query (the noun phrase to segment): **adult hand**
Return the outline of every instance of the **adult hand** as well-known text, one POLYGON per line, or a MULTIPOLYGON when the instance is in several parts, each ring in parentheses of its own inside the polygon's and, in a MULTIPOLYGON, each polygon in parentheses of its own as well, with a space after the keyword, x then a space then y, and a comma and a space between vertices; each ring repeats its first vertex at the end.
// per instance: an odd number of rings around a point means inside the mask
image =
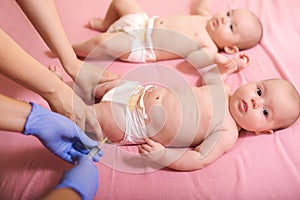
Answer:
MULTIPOLYGON (((33 135, 37 137, 44 145, 48 149, 56 155, 69 162, 73 163, 71 155, 80 155, 81 153, 86 154, 88 153, 90 149, 97 145, 97 142, 91 139, 75 124, 67 118, 59 114, 50 111, 34 103, 29 103, 32 105, 32 109, 27 119, 25 124, 23 133, 26 135, 33 135)), ((99 161, 99 159, 102 155, 101 151, 92 159, 95 161, 99 161)))
MULTIPOLYGON (((94 135, 89 135, 97 140, 102 141, 103 139, 102 131, 99 123, 96 117, 96 115, 93 111, 91 106, 87 106, 82 100, 79 96, 82 96, 83 91, 78 91, 78 95, 72 90, 71 85, 61 82, 57 90, 51 90, 54 92, 48 93, 44 97, 47 101, 52 111, 54 111, 64 115, 76 123, 81 129, 86 131, 90 133, 94 133, 94 135)), ((49 70, 59 78, 59 80, 63 81, 61 72, 57 71, 56 66, 50 64, 49 70)), ((73 84, 73 89, 77 89, 76 88, 73 84)))
POLYGON ((78 155, 77 157, 78 161, 75 167, 68 171, 64 173, 64 175, 61 182, 60 183, 57 187, 58 188, 71 188, 77 191, 81 196, 83 200, 92 200, 96 193, 98 188, 98 183, 99 177, 97 168, 86 156, 82 155, 78 155))
POLYGON ((98 84, 114 79, 118 78, 118 76, 112 74, 99 67, 93 66, 85 63, 78 59, 73 49, 65 32, 58 14, 56 8, 54 0, 46 1, 24 0, 18 0, 17 2, 32 24, 38 32, 52 52, 58 57, 62 65, 65 70, 71 77, 77 85, 84 93, 84 99, 89 100, 93 97, 93 93, 94 87, 98 84))
POLYGON ((107 82, 112 82, 110 81, 116 80, 120 78, 120 76, 109 72, 104 69, 95 66, 77 59, 72 68, 64 66, 64 68, 68 69, 70 70, 67 70, 68 73, 72 78, 75 84, 79 89, 80 87, 80 92, 78 93, 75 86, 74 90, 77 94, 81 94, 80 97, 85 100, 90 100, 94 98, 95 96, 95 89, 97 86, 107 82))
POLYGON ((75 94, 70 87, 63 83, 58 92, 54 92, 50 95, 44 97, 47 101, 52 111, 59 113, 65 116, 76 123, 81 129, 92 134, 91 137, 96 140, 101 141, 103 140, 103 134, 95 113, 91 106, 87 106, 80 97, 75 94))

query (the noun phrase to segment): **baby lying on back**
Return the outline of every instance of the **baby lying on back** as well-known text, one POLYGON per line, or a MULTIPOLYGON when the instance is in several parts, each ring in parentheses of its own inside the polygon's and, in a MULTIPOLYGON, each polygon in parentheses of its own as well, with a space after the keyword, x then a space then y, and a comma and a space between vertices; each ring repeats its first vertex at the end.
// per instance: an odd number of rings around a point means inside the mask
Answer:
MULTIPOLYGON (((261 40, 263 31, 262 25, 259 19, 249 9, 237 9, 220 12, 212 16, 210 13, 212 0, 199 0, 198 9, 198 15, 181 15, 161 18, 156 16, 150 18, 145 12, 135 1, 113 0, 108 10, 104 19, 98 19, 90 21, 90 27, 96 30, 106 31, 84 42, 72 45, 76 54, 83 57, 98 57, 104 55, 108 55, 125 61, 134 62, 152 62, 156 61, 180 58, 186 58, 190 53, 208 56, 212 59, 213 55, 221 50, 229 54, 237 53, 238 51, 250 48, 254 46, 261 40)), ((202 63, 198 60, 198 67, 207 65, 207 63, 202 63)))

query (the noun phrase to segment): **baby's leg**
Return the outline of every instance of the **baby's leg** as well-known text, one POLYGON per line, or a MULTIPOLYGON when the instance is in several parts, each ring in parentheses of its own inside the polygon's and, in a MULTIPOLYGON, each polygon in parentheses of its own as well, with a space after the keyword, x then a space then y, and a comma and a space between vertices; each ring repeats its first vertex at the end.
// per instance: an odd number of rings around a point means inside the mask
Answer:
MULTIPOLYGON (((59 78, 63 81, 63 76, 61 72, 56 68, 58 67, 54 65, 50 65, 49 64, 48 69, 52 72, 59 78)), ((78 87, 76 87, 76 94, 80 97, 84 97, 84 92, 78 87)), ((72 81, 68 81, 64 83, 66 84, 70 87, 74 89, 74 82, 72 81)), ((102 83, 105 84, 106 84, 110 85, 106 82, 102 83)), ((86 104, 89 104, 89 102, 85 101, 86 104)), ((107 81, 110 82, 114 82, 112 81, 107 81)), ((100 83, 99 85, 101 85, 100 83)))
POLYGON ((142 13, 145 11, 133 0, 113 0, 111 3, 104 19, 97 19, 91 20, 89 24, 90 28, 100 31, 106 31, 110 25, 120 18, 125 15, 137 13, 142 13))
POLYGON ((95 87, 95 97, 99 99, 101 99, 106 93, 120 84, 121 79, 117 79, 115 80, 109 81, 99 84, 95 87))
POLYGON ((77 55, 83 57, 95 58, 100 56, 104 56, 106 55, 111 56, 114 58, 127 58, 129 53, 131 49, 131 40, 129 35, 121 32, 117 33, 102 33, 84 42, 72 45, 73 48, 76 54, 77 55))
POLYGON ((95 109, 96 115, 101 127, 104 134, 110 141, 115 142, 120 142, 122 141, 124 137, 125 123, 125 117, 124 106, 115 103, 109 102, 101 102, 96 104, 92 107, 95 109))

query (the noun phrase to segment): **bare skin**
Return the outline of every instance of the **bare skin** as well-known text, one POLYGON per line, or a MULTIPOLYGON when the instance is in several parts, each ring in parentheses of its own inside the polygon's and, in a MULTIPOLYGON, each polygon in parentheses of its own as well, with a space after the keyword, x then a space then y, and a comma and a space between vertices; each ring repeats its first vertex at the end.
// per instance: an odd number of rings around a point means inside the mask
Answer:
MULTIPOLYGON (((217 77, 218 75, 215 67, 204 76, 206 84, 200 87, 184 88, 178 90, 174 89, 159 87, 151 88, 144 96, 144 101, 146 113, 149 117, 146 121, 148 138, 144 139, 144 144, 139 145, 139 152, 150 159, 176 170, 187 171, 200 169, 208 165, 233 148, 241 129, 245 129, 253 132, 256 134, 271 134, 277 129, 281 127, 287 127, 294 123, 299 115, 299 94, 291 84, 284 80, 279 79, 275 80, 265 80, 248 84, 241 87, 234 93, 230 95, 229 87, 222 83, 221 77, 217 77), (191 149, 169 148, 170 147, 193 147, 191 149), (177 100, 183 96, 188 101, 182 101, 177 100), (192 93, 189 97, 186 92, 191 89, 192 93), (197 101, 193 105, 193 97, 197 101)), ((115 105, 111 102, 101 102, 94 105, 98 118, 104 133, 112 142, 119 142, 124 138, 125 122, 124 110, 115 105)))
MULTIPOLYGON (((251 131, 257 134, 272 134, 276 129, 288 127, 295 122, 299 115, 300 110, 299 95, 295 87, 286 81, 280 79, 270 80, 266 80, 250 83, 240 87, 231 95, 228 85, 224 84, 224 79, 229 75, 245 67, 250 60, 246 57, 241 57, 237 60, 230 58, 223 60, 223 57, 216 56, 213 61, 218 64, 218 69, 214 67, 203 75, 205 85, 198 87, 185 87, 169 88, 157 86, 151 88, 147 90, 143 98, 146 113, 148 117, 145 121, 147 128, 147 138, 144 138, 144 144, 139 145, 139 152, 148 158, 176 170, 187 171, 200 169, 208 165, 233 148, 241 129, 251 131), (168 147, 190 147, 193 149, 171 148, 168 147)), ((94 105, 97 118, 103 130, 104 135, 111 141, 117 143, 123 141, 125 134, 125 120, 124 107, 120 107, 119 104, 108 101, 102 101, 94 105)), ((119 81, 106 82, 102 87, 97 88, 96 95, 100 98, 108 91, 116 86, 119 81)))
MULTIPOLYGON (((0 49, 1 57, 0 61, 1 73, 31 90, 41 95, 49 104, 52 110, 64 115, 73 120, 84 130, 95 133, 97 139, 102 140, 101 128, 97 122, 93 112, 84 103, 81 98, 74 93, 71 89, 50 72, 42 65, 21 49, 1 28, 0 33, 0 38, 2 46, 0 49), (17 56, 19 59, 15 59, 17 56)), ((120 78, 100 68, 85 63, 77 58, 65 33, 57 12, 53 0, 38 1, 30 0, 16 0, 18 4, 48 46, 58 57, 61 63, 66 71, 83 91, 81 97, 85 99, 91 99, 93 96, 93 89, 98 84, 115 79, 120 78)))
MULTIPOLYGON (((177 94, 179 97, 180 92, 175 95, 172 90, 167 88, 156 86, 146 93, 144 97, 144 101, 146 113, 150 118, 145 120, 147 126, 148 136, 153 140, 160 143, 164 146, 170 146, 170 144, 180 147, 187 147, 186 137, 193 138, 189 146, 194 146, 199 145, 209 133, 208 132, 209 126, 211 122, 212 110, 210 91, 212 89, 207 86, 197 87, 190 88, 194 95, 189 98, 197 98, 197 107, 190 112, 198 112, 197 123, 202 125, 197 127, 194 133, 186 133, 179 131, 180 121, 182 116, 182 112, 188 105, 183 105, 178 101, 177 94), (161 115, 161 111, 158 109, 151 109, 155 107, 163 108, 164 115, 161 115), (162 127, 162 121, 164 122, 162 127)), ((108 137, 108 138, 114 142, 120 142, 124 136, 124 132, 125 122, 116 119, 116 115, 120 115, 120 113, 116 113, 111 102, 99 102, 101 103, 95 104, 96 112, 103 131, 108 137), (106 118, 100 117, 106 115, 106 118), (120 135, 117 138, 116 135, 120 135)), ((232 128, 234 124, 236 130, 237 130, 236 125, 229 115, 227 120, 232 128)), ((182 124, 182 126, 186 126, 189 124, 182 124)))
MULTIPOLYGON (((217 14, 212 17, 210 12, 211 8, 211 0, 199 0, 198 15, 182 15, 160 18, 159 17, 154 20, 154 27, 151 36, 156 57, 156 61, 180 58, 185 58, 190 54, 198 51, 198 55, 203 54, 207 57, 211 57, 221 49, 230 54, 238 52, 240 48, 235 44, 243 38, 249 33, 246 38, 253 37, 259 37, 257 33, 260 29, 254 21, 253 17, 248 10, 244 9, 236 10, 231 13, 223 12, 217 14), (239 25, 239 28, 233 29, 231 23, 239 25), (243 23, 247 21, 247 26, 243 23)), ((89 55, 89 57, 95 57, 103 54, 107 54, 116 58, 127 59, 131 48, 131 40, 129 35, 122 32, 116 32, 112 33, 104 32, 84 42, 72 45, 77 55, 85 57, 89 55)), ((113 0, 104 19, 98 19, 91 21, 90 25, 93 29, 101 31, 106 31, 111 24, 123 16, 130 14, 144 13, 144 11, 135 1, 113 0)))
MULTIPOLYGON (((226 113, 220 121, 212 120, 214 103, 211 98, 211 93, 218 93, 221 88, 217 85, 210 84, 200 87, 187 88, 183 90, 175 91, 162 87, 155 87, 145 94, 144 99, 146 114, 150 117, 146 121, 148 138, 145 139, 145 144, 139 146, 140 153, 147 155, 156 152, 159 156, 153 154, 152 159, 175 169, 185 171, 199 169, 209 164, 231 149, 232 149, 238 137, 239 127, 230 114, 228 106, 224 107, 220 114, 226 113), (191 101, 188 100, 183 103, 178 101, 178 96, 185 95, 186 91, 191 89, 192 95, 189 97, 191 101), (193 147, 195 149, 182 152, 172 148, 164 148, 169 146, 184 147, 193 147), (175 155, 168 155, 159 153, 160 149, 174 151, 175 155), (208 138, 217 142, 208 147, 203 147, 209 144, 204 142, 208 138), (196 99, 196 107, 191 108, 192 98, 196 99), (197 118, 182 118, 196 114, 197 118), (222 127, 214 126, 219 123, 223 123, 222 127), (181 154, 183 154, 178 161, 175 159, 181 154), (197 124, 190 129, 191 124, 197 124), (210 150, 209 154, 204 153, 210 150), (212 128, 215 135, 211 132, 212 128)), ((116 109, 117 106, 110 102, 101 102, 94 105, 100 123, 104 133, 112 142, 119 142, 124 138, 125 120, 124 111, 116 109)), ((225 100, 227 105, 229 100, 229 90, 228 86, 223 92, 226 96, 225 100)))

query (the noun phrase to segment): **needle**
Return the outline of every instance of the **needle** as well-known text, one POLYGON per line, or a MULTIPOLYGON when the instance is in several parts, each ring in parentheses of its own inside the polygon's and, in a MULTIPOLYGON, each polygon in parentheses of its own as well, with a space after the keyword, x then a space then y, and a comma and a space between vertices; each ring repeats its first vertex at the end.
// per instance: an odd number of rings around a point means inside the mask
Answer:
POLYGON ((107 137, 105 138, 94 147, 90 150, 89 154, 87 155, 90 160, 93 159, 93 158, 101 149, 104 143, 106 142, 107 138, 107 137))

